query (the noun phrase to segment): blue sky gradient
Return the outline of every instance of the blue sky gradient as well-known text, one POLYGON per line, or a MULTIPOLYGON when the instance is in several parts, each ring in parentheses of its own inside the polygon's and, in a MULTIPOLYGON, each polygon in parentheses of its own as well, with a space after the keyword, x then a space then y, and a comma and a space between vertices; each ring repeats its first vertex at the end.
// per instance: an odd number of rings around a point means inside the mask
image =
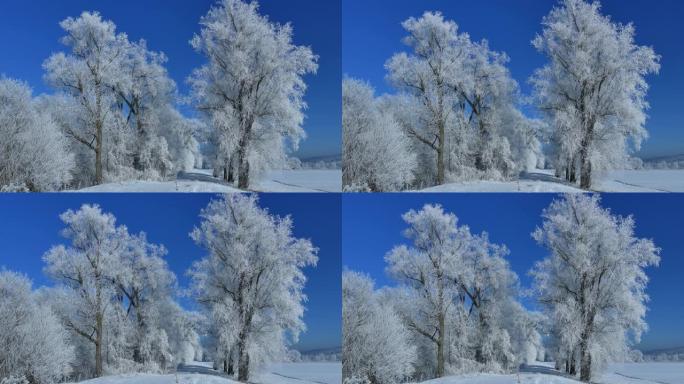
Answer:
MULTIPOLYGON (((419 210, 426 204, 440 203, 446 211, 455 213, 461 225, 468 225, 473 233, 488 232, 492 242, 506 245, 511 251, 508 257, 512 270, 518 274, 523 288, 530 288, 532 281, 527 274, 534 264, 548 255, 546 249, 537 245, 531 235, 534 229, 541 224, 541 212, 559 195, 514 193, 510 194, 481 194, 456 193, 452 194, 385 194, 381 195, 345 194, 342 201, 342 217, 343 267, 367 273, 374 278, 378 287, 393 284, 386 274, 384 256, 396 245, 410 243, 401 235, 406 226, 400 216, 411 209, 419 210)), ((684 290, 684 280, 681 276, 684 269, 684 246, 681 240, 682 234, 681 220, 684 215, 684 194, 661 195, 651 194, 602 194, 602 205, 611 209, 614 214, 635 216, 637 237, 651 238, 662 250, 660 267, 647 269, 650 280, 647 291, 651 298, 646 319, 650 329, 644 336, 639 347, 646 350, 684 346, 684 335, 681 331, 681 326, 684 322, 684 300, 681 295, 684 290)), ((522 303, 530 309, 538 309, 533 298, 523 298, 522 303)))
MULTIPOLYGON (((58 41, 64 34, 58 23, 69 16, 76 17, 83 11, 99 11, 105 19, 112 20, 117 26, 118 32, 125 32, 131 40, 146 39, 149 49, 164 52, 168 57, 167 69, 183 94, 189 90, 185 81, 193 69, 203 64, 206 60, 193 50, 189 43, 194 34, 200 32, 199 20, 208 10, 215 0, 119 0, 115 1, 93 0, 34 0, 30 1, 10 0, 2 3, 0 12, 0 74, 25 81, 33 88, 35 94, 53 92, 44 82, 42 64, 53 53, 67 49, 58 41)), ((320 56, 318 74, 306 76, 308 87, 305 99, 309 107, 304 125, 309 138, 302 143, 298 155, 304 157, 339 154, 341 145, 341 48, 341 6, 339 0, 326 1, 304 0, 264 0, 259 2, 262 13, 268 15, 270 19, 281 23, 292 22, 295 44, 311 46, 314 52, 320 56)), ((192 114, 192 108, 182 108, 183 112, 188 115, 192 114)))
MULTIPOLYGON (((508 66, 514 79, 520 84, 523 94, 529 95, 530 87, 527 81, 535 69, 545 65, 545 58, 530 44, 536 33, 541 33, 541 20, 558 1, 552 0, 496 0, 466 1, 424 0, 420 1, 404 0, 381 1, 346 0, 342 3, 343 48, 342 69, 344 74, 369 81, 379 94, 394 92, 385 80, 386 72, 384 64, 394 53, 407 50, 401 39, 406 35, 400 23, 412 16, 419 17, 426 11, 441 11, 447 19, 454 20, 459 26, 459 32, 468 32, 473 40, 487 39, 492 49, 506 52, 511 59, 508 66)), ((681 122, 682 94, 684 90, 684 52, 681 48, 681 21, 684 17, 684 2, 677 0, 658 0, 657 5, 647 0, 603 0, 603 11, 615 21, 624 23, 633 22, 636 28, 636 40, 638 44, 652 46, 662 57, 660 74, 647 77, 651 87, 647 100, 651 103, 650 117, 646 125, 651 137, 645 142, 639 154, 645 157, 684 154, 684 130, 681 122)), ((528 114, 534 114, 530 108, 524 108, 528 114)))
MULTIPOLYGON (((99 204, 104 211, 116 215, 117 223, 126 225, 131 233, 146 232, 150 242, 164 245, 168 249, 167 262, 177 277, 181 288, 186 288, 190 282, 186 272, 195 261, 205 256, 206 252, 195 244, 189 235, 194 226, 199 225, 199 213, 215 195, 211 194, 0 194, 0 267, 23 273, 33 280, 34 287, 53 284, 44 274, 42 257, 53 245, 69 243, 59 234, 64 227, 58 216, 68 209, 77 210, 83 204, 99 204)), ((341 247, 340 194, 260 194, 260 205, 267 208, 271 213, 281 216, 291 215, 294 225, 293 233, 297 237, 310 239, 319 249, 319 262, 316 268, 309 267, 304 270, 308 280, 305 291, 309 299, 304 319, 308 329, 301 337, 296 347, 303 351, 322 348, 338 347, 341 342, 341 247)), ((191 298, 179 298, 179 302, 187 309, 199 309, 191 298)))

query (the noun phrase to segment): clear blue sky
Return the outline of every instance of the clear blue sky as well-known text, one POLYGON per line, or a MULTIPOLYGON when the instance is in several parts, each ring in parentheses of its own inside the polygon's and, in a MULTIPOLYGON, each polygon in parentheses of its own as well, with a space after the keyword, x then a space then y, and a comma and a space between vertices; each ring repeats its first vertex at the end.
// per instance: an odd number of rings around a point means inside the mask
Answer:
MULTIPOLYGON (((529 94, 530 88, 527 81, 535 69, 544 65, 545 59, 532 46, 530 42, 541 29, 541 20, 551 9, 556 0, 495 0, 465 1, 425 0, 419 1, 401 0, 385 1, 345 0, 342 5, 342 23, 344 31, 342 39, 343 58, 342 67, 344 74, 369 81, 376 89, 378 94, 393 92, 385 80, 384 62, 394 53, 407 49, 400 41, 406 35, 400 23, 411 16, 419 17, 426 11, 441 11, 447 19, 455 20, 461 32, 468 32, 474 40, 488 39, 492 49, 505 52, 512 58, 509 67, 513 76, 521 86, 524 93, 529 94)), ((681 21, 684 17, 684 2, 677 0, 659 0, 655 2, 647 0, 602 0, 604 13, 611 15, 613 20, 625 23, 632 21, 636 27, 636 39, 639 44, 653 46, 656 52, 662 56, 660 75, 648 77, 651 88, 647 98, 651 105, 647 127, 652 137, 642 146, 641 155, 646 157, 684 153, 684 132, 681 121, 681 96, 684 91, 684 52, 681 48, 681 21)))
MULTIPOLYGON (((168 250, 166 260, 178 279, 181 287, 188 287, 189 280, 185 273, 193 262, 206 255, 205 251, 194 244, 188 233, 199 223, 199 213, 215 195, 206 194, 0 194, 0 267, 24 273, 33 279, 34 287, 53 284, 43 273, 42 255, 54 245, 67 243, 58 233, 64 226, 57 216, 68 209, 77 209, 83 204, 99 204, 103 210, 116 215, 118 224, 125 224, 131 232, 145 231, 150 242, 163 244, 168 250)), ((308 279, 305 291, 309 298, 304 319, 309 330, 303 334, 297 347, 301 350, 336 347, 341 344, 341 297, 340 274, 341 269, 340 216, 340 196, 336 194, 260 194, 260 205, 269 209, 271 213, 282 216, 291 215, 294 223, 294 236, 302 238, 308 238, 320 249, 318 267, 304 269, 308 279)), ((196 304, 187 298, 180 301, 186 308, 197 309, 196 304)))
MULTIPOLYGON (((0 74, 24 80, 32 86, 36 94, 53 92, 43 81, 42 63, 52 53, 66 49, 58 40, 64 35, 58 23, 69 16, 76 17, 83 11, 99 11, 105 19, 111 20, 118 26, 118 31, 127 33, 131 40, 147 39, 149 49, 165 52, 169 59, 167 66, 170 74, 184 93, 188 90, 185 80, 192 70, 204 63, 203 57, 196 53, 188 43, 194 34, 199 32, 199 20, 216 1, 210 0, 120 0, 114 1, 96 0, 34 0, 30 1, 8 0, 0 4, 0 74)), ((339 154, 341 138, 341 49, 341 6, 339 0, 326 1, 306 0, 264 0, 259 2, 263 13, 268 15, 270 19, 282 23, 291 22, 294 28, 294 39, 296 44, 311 46, 314 52, 320 56, 318 74, 307 76, 306 80, 309 87, 305 98, 309 106, 304 126, 309 138, 303 142, 298 153, 302 157, 339 154)))
MULTIPOLYGON (((466 224, 476 233, 487 231, 492 241, 507 246, 511 252, 508 259, 513 270, 518 274, 523 288, 530 288, 531 280, 527 273, 537 261, 549 254, 532 239, 531 233, 541 222, 541 213, 557 195, 547 194, 464 194, 344 194, 342 204, 342 217, 343 267, 367 273, 375 279, 377 287, 394 284, 385 273, 384 255, 397 244, 408 244, 401 232, 407 227, 400 216, 411 209, 420 209, 426 204, 439 203, 448 211, 456 214, 461 225, 466 224)), ((661 195, 651 194, 603 194, 602 199, 604 207, 609 207, 613 213, 625 216, 632 213, 636 222, 636 236, 650 238, 662 249, 660 267, 648 269, 647 273, 651 280, 646 291, 651 297, 647 319, 650 329, 643 337, 640 348, 646 350, 684 346, 684 334, 681 327, 684 322, 684 280, 681 275, 684 270, 684 249, 681 220, 684 215, 684 194, 661 195)), ((536 308, 534 301, 532 297, 523 301, 528 308, 536 308)))

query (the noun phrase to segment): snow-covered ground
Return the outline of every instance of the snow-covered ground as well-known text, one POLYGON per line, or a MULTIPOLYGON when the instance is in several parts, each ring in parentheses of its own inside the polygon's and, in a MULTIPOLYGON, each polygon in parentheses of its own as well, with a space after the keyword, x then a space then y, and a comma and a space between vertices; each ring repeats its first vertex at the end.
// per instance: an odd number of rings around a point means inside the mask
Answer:
MULTIPOLYGON (((564 192, 582 192, 576 185, 571 185, 553 176, 553 170, 536 170, 536 171, 523 174, 518 180, 510 181, 481 181, 461 183, 451 183, 424 189, 420 192, 551 192, 555 193, 564 192)), ((684 170, 624 170, 620 171, 613 171, 603 176, 595 182, 594 190, 601 192, 684 192, 684 170)))
MULTIPOLYGON (((124 182, 109 183, 82 189, 78 192, 197 192, 224 193, 240 192, 242 191, 211 176, 211 170, 202 170, 198 169, 191 172, 180 173, 176 180, 166 181, 141 181, 137 180, 124 182)), ((254 183, 252 190, 262 192, 341 192, 341 170, 281 170, 268 172, 264 177, 254 183)))
POLYGON ((303 169, 299 170, 285 170, 268 172, 263 178, 255 183, 254 189, 263 192, 341 192, 342 188, 342 175, 341 170, 322 170, 303 169))
MULTIPOLYGON (((265 373, 255 375, 249 382, 255 384, 341 384, 341 363, 280 363, 268 367, 265 373)), ((135 374, 110 376, 84 381, 78 384, 236 384, 236 381, 221 376, 218 372, 211 369, 212 364, 197 362, 179 368, 178 373, 161 375, 155 374, 135 374)))
POLYGON ((654 383, 665 384, 684 384, 684 362, 649 362, 647 363, 632 363, 614 364, 609 367, 608 373, 605 374, 600 382, 604 384, 650 384, 654 383))
MULTIPOLYGON (((594 382, 597 384, 684 384, 684 363, 625 363, 611 365, 606 373, 599 379, 594 382)), ((520 373, 507 375, 487 374, 456 376, 451 376, 427 381, 422 384, 557 384, 579 384, 578 380, 566 377, 553 369, 553 363, 538 363, 522 369, 520 373)))
POLYGON ((635 170, 613 171, 597 182, 596 190, 607 192, 684 192, 684 170, 635 170))
POLYGON ((342 367, 340 362, 301 362, 299 363, 286 363, 274 364, 267 369, 268 373, 262 374, 255 379, 255 382, 263 384, 281 384, 301 384, 304 382, 323 384, 340 384, 342 381, 342 367))
POLYGON ((120 182, 103 184, 78 190, 78 192, 88 192, 92 193, 109 192, 158 192, 162 193, 169 192, 196 192, 223 193, 242 192, 238 189, 224 184, 192 180, 153 181, 139 181, 134 181, 120 182))

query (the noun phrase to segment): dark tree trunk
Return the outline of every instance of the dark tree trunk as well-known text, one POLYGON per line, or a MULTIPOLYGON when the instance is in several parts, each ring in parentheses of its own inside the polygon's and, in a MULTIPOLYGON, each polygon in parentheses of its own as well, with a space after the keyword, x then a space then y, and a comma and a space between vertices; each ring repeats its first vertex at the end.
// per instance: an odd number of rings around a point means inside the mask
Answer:
POLYGON ((238 168, 238 188, 243 189, 248 189, 250 184, 249 179, 250 166, 248 158, 249 153, 248 148, 250 142, 253 119, 248 119, 245 124, 242 135, 239 141, 237 154, 238 168))
POLYGON ((592 144, 594 127, 594 122, 590 120, 584 138, 582 139, 580 151, 580 187, 587 190, 591 188, 592 182, 592 169, 590 155, 590 148, 592 144))
POLYGON ((238 359, 238 381, 243 382, 248 382, 249 376, 249 355, 247 350, 246 341, 246 335, 241 332, 239 341, 238 342, 238 350, 239 354, 238 359))
POLYGON ((230 183, 234 183, 234 171, 233 162, 234 156, 231 156, 230 160, 227 162, 226 167, 227 173, 225 176, 225 180, 230 183))
POLYGON ((590 160, 586 154, 582 162, 581 172, 580 187, 587 190, 591 188, 592 182, 592 166, 590 160))
POLYGON ((574 184, 577 180, 577 167, 576 156, 573 156, 573 157, 569 159, 568 170, 568 181, 574 184))
POLYGON ((96 124, 96 137, 95 160, 95 182, 97 185, 102 184, 103 180, 102 152, 103 143, 102 142, 102 122, 98 121, 96 124))
POLYGON ((103 317, 101 313, 97 313, 96 316, 96 322, 95 359, 95 377, 101 377, 103 372, 102 355, 103 333, 103 317))
POLYGON ((568 373, 573 376, 576 375, 576 363, 574 355, 571 355, 570 358, 569 362, 569 366, 568 373))
POLYGON ((232 376, 234 373, 234 365, 232 357, 232 353, 229 353, 227 357, 227 368, 226 372, 227 374, 232 376))
POLYGON ((445 316, 440 313, 438 321, 439 332, 437 346, 437 368, 436 377, 443 377, 445 373, 445 356, 444 352, 445 336, 445 316))
POLYGON ((437 185, 444 184, 445 180, 445 166, 444 162, 445 142, 445 122, 440 122, 438 127, 439 131, 438 143, 437 154, 437 185))
POLYGON ((484 160, 487 146, 490 140, 489 133, 486 126, 482 120, 479 120, 479 133, 480 135, 478 147, 478 152, 476 155, 475 163, 476 169, 481 171, 485 171, 489 168, 489 164, 486 164, 484 160))
POLYGON ((587 342, 581 342, 581 351, 580 374, 580 379, 581 381, 589 383, 591 379, 591 367, 592 361, 590 352, 588 347, 587 342))

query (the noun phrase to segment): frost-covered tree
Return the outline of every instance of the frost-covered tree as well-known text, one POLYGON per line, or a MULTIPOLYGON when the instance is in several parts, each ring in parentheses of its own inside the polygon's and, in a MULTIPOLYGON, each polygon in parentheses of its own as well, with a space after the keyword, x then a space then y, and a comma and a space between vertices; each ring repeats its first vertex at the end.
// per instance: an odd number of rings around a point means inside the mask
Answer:
POLYGON ((470 41, 467 35, 459 34, 455 23, 444 20, 441 14, 426 12, 421 19, 409 18, 402 25, 410 35, 404 40, 414 51, 413 55, 402 53, 394 55, 386 64, 390 79, 394 85, 414 96, 416 104, 424 105, 424 115, 420 125, 408 128, 407 133, 433 150, 436 163, 436 184, 443 184, 445 180, 447 131, 453 113, 452 107, 457 104, 457 97, 450 87, 449 78, 458 71, 457 64, 453 59, 459 55, 463 46, 470 41))
POLYGON ((342 84, 343 132, 343 184, 346 190, 367 190, 376 192, 401 190, 412 183, 415 164, 415 155, 410 152, 408 139, 402 131, 390 112, 383 109, 378 100, 374 97, 372 87, 360 81, 352 79, 344 79, 342 84))
POLYGON ((116 94, 113 88, 120 81, 125 78, 122 68, 128 42, 125 34, 117 34, 115 25, 111 22, 103 20, 98 13, 83 12, 79 18, 67 18, 59 24, 67 34, 61 41, 72 50, 70 54, 60 53, 53 54, 44 64, 46 79, 51 85, 71 96, 70 100, 78 111, 77 119, 65 127, 65 133, 71 138, 87 148, 94 164, 94 183, 99 184, 104 181, 103 165, 106 152, 111 150, 107 145, 112 145, 110 134, 117 133, 112 131, 122 130, 122 120, 112 112, 112 107, 116 102, 116 94))
POLYGON ((344 271, 342 276, 343 350, 343 379, 345 383, 363 381, 375 384, 393 384, 411 377, 414 369, 413 364, 417 359, 415 347, 411 345, 411 335, 389 303, 382 303, 374 289, 374 282, 367 276, 353 271, 344 271))
POLYGON ((74 166, 74 158, 68 151, 67 141, 56 124, 48 114, 40 110, 32 98, 30 88, 22 82, 0 77, 0 191, 51 191, 61 189, 71 182, 71 171, 74 166))
POLYGON ((403 95, 395 100, 401 104, 396 109, 395 118, 399 121, 407 135, 416 141, 419 159, 427 169, 421 171, 425 184, 443 184, 447 177, 465 179, 477 177, 496 178, 515 176, 525 165, 524 156, 539 143, 519 138, 529 129, 520 130, 522 124, 529 128, 529 122, 516 110, 518 87, 506 67, 508 56, 490 49, 487 41, 473 42, 467 33, 459 33, 456 23, 445 19, 439 12, 425 12, 421 18, 410 18, 402 24, 408 33, 404 41, 413 52, 395 54, 386 64, 389 80, 403 95))
POLYGON ((189 80, 198 109, 206 113, 210 125, 213 129, 216 148, 215 167, 219 169, 226 180, 230 180, 235 169, 239 188, 248 189, 251 174, 284 160, 287 145, 295 149, 305 134, 301 126, 304 118, 303 110, 306 106, 303 97, 306 87, 304 76, 317 70, 317 58, 308 47, 294 45, 292 41, 293 30, 290 24, 281 25, 260 14, 257 1, 249 3, 239 0, 222 0, 201 19, 202 32, 191 40, 192 46, 207 59, 208 63, 194 71, 189 80))
POLYGON ((302 293, 306 278, 302 269, 317 262, 317 250, 309 240, 295 238, 292 233, 292 220, 288 217, 283 218, 275 216, 259 206, 256 195, 233 194, 212 201, 201 212, 202 223, 192 231, 191 237, 209 253, 206 257, 194 263, 189 273, 192 279, 192 289, 198 301, 207 309, 215 342, 222 348, 217 351, 224 355, 214 357, 226 362, 226 367, 236 361, 237 380, 245 382, 249 379, 252 366, 285 353, 286 333, 295 340, 306 327, 302 320, 306 296, 302 293))
POLYGON ((125 47, 125 57, 121 63, 123 76, 113 85, 122 113, 126 115, 126 121, 131 124, 134 132, 133 149, 133 167, 140 171, 157 171, 163 176, 173 171, 169 152, 168 145, 158 132, 161 123, 159 114, 163 112, 173 101, 175 90, 175 82, 170 79, 164 66, 167 59, 163 53, 152 52, 147 49, 146 41, 142 41, 135 43, 128 43, 125 47))
POLYGON ((124 33, 117 33, 114 23, 103 19, 98 13, 83 12, 79 18, 68 18, 59 24, 67 34, 61 41, 72 50, 69 54, 61 53, 53 54, 44 64, 47 82, 58 90, 58 94, 42 98, 41 105, 57 122, 63 132, 72 142, 71 152, 75 154, 80 169, 76 176, 78 185, 100 184, 105 181, 138 178, 151 179, 166 178, 193 165, 199 147, 194 137, 196 125, 176 111, 176 84, 169 76, 164 66, 166 58, 163 53, 150 51, 145 41, 130 42, 124 33))
POLYGON ((175 278, 163 258, 166 252, 163 246, 149 243, 144 233, 130 234, 125 226, 117 224, 114 216, 93 205, 84 205, 77 211, 69 210, 60 216, 66 227, 62 232, 71 244, 55 246, 44 255, 46 273, 59 284, 45 292, 43 302, 53 308, 66 328, 72 333, 71 339, 82 364, 79 374, 99 376, 106 372, 154 371, 160 373, 173 366, 180 356, 180 348, 193 348, 198 342, 192 319, 173 301, 175 278))
POLYGON ((169 311, 166 307, 171 305, 172 292, 175 287, 175 276, 169 269, 163 257, 166 253, 166 249, 162 246, 151 244, 147 241, 145 233, 135 235, 127 235, 125 239, 126 247, 119 257, 119 265, 115 280, 118 297, 134 325, 132 334, 133 360, 138 364, 156 365, 163 370, 172 362, 172 351, 169 344, 168 335, 161 325, 163 314, 169 311))
POLYGON ((646 75, 659 72, 659 58, 651 47, 639 46, 634 41, 635 29, 632 24, 625 25, 611 21, 609 17, 602 15, 599 1, 590 3, 584 0, 563 0, 542 20, 543 32, 533 40, 533 44, 550 62, 536 71, 531 80, 539 109, 545 113, 549 125, 553 130, 551 139, 554 149, 554 161, 559 175, 563 173, 568 181, 575 181, 578 170, 580 186, 585 189, 591 188, 594 174, 598 171, 625 165, 631 148, 638 149, 642 140, 648 136, 644 127, 648 105, 645 98, 648 87, 646 75))
POLYGON ((16 273, 0 270, 0 346, 0 383, 52 384, 69 377, 71 370, 71 364, 75 363, 74 349, 69 345, 68 334, 49 307, 39 305, 31 289, 31 282, 25 277, 16 273))
POLYGON ((175 173, 183 171, 189 171, 193 169, 202 167, 202 154, 200 146, 200 142, 202 135, 206 128, 201 120, 194 118, 188 118, 182 115, 177 109, 168 105, 159 111, 158 116, 159 121, 158 132, 160 144, 163 141, 168 149, 169 160, 173 168, 170 170, 175 173))
POLYGON ((117 226, 113 215, 102 212, 98 206, 84 205, 77 211, 70 210, 59 216, 66 226, 62 233, 72 244, 68 247, 63 245, 55 246, 43 256, 46 263, 45 272, 63 287, 58 313, 67 328, 93 345, 95 366, 94 371, 95 376, 101 376, 103 372, 103 357, 106 320, 113 306, 112 299, 116 294, 116 287, 113 283, 120 265, 120 256, 124 249, 127 232, 125 227, 117 226))
POLYGON ((505 371, 515 367, 518 360, 512 348, 509 319, 515 314, 517 276, 513 273, 504 257, 508 252, 507 247, 491 243, 486 233, 472 234, 467 226, 459 226, 457 217, 451 213, 445 213, 441 206, 427 205, 420 211, 411 210, 402 216, 409 226, 403 233, 412 242, 412 246, 402 245, 395 248, 385 256, 388 274, 400 284, 388 291, 387 298, 392 304, 404 323, 414 335, 414 345, 418 345, 422 375, 442 377, 448 372, 489 371, 505 371))
POLYGON ((551 203, 543 212, 543 224, 533 232, 534 238, 551 252, 547 258, 537 263, 531 273, 535 281, 535 287, 539 302, 544 306, 552 325, 559 358, 579 367, 580 380, 587 382, 607 363, 626 355, 630 342, 638 342, 641 334, 648 327, 644 319, 648 297, 645 290, 648 279, 644 268, 659 264, 659 250, 651 240, 638 238, 634 234, 634 220, 630 217, 617 216, 600 206, 600 198, 596 195, 569 194, 551 203))

